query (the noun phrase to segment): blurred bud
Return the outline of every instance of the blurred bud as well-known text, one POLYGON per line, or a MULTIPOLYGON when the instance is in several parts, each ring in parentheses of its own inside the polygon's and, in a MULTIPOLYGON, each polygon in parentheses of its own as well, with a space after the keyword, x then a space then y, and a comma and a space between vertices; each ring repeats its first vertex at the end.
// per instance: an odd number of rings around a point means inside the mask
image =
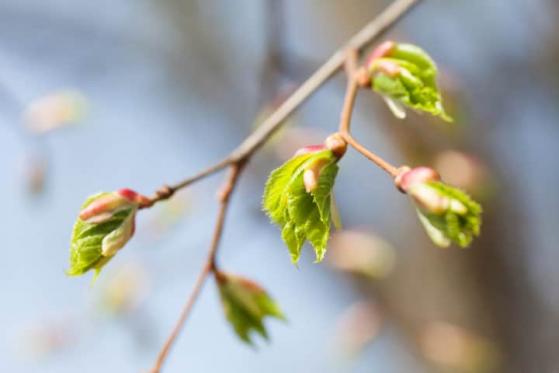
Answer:
POLYGON ((81 93, 74 91, 60 91, 48 95, 35 100, 27 108, 24 114, 24 121, 28 129, 35 134, 41 134, 78 122, 83 116, 86 101, 81 93))
POLYGON ((98 274, 100 270, 131 238, 135 229, 135 217, 138 207, 148 202, 148 198, 128 189, 121 189, 115 192, 97 194, 87 199, 82 208, 73 229, 70 254, 70 269, 66 272, 70 275, 81 275, 94 268, 98 274))
POLYGON ((263 323, 263 319, 268 316, 283 320, 285 319, 283 313, 275 302, 267 293, 264 289, 254 282, 245 278, 220 271, 216 273, 216 278, 226 318, 231 324, 239 338, 248 344, 252 344, 251 334, 254 330, 267 340, 269 336, 263 323))
POLYGON ((462 327, 444 322, 432 322, 426 326, 420 336, 420 344, 423 354, 427 359, 448 369, 452 369, 456 371, 478 373, 499 371, 500 359, 500 355, 496 345, 489 340, 462 327))
POLYGON ((47 157, 43 155, 30 153, 26 155, 23 161, 23 168, 22 172, 27 192, 31 195, 40 195, 45 189, 48 167, 47 157))
POLYGON ((458 187, 465 189, 477 196, 483 196, 491 187, 492 181, 487 167, 482 161, 471 155, 463 152, 450 150, 439 153, 435 158, 434 163, 436 167, 447 182, 458 187))
POLYGON ((373 303, 368 301, 361 301, 353 304, 345 310, 337 322, 337 331, 338 337, 342 345, 344 351, 349 354, 354 355, 362 351, 364 347, 373 341, 379 334, 382 324, 382 318, 377 306, 373 303))
POLYGON ((131 265, 130 264, 122 267, 111 275, 105 283, 102 289, 100 303, 101 307, 114 315, 120 315, 127 314, 136 309, 141 304, 149 290, 149 284, 145 268, 137 264, 131 265))
POLYGON ((17 341, 11 344, 17 349, 17 353, 21 354, 24 359, 39 361, 56 356, 61 356, 78 343, 79 337, 78 331, 79 327, 69 315, 64 315, 56 318, 41 319, 24 326, 22 330, 18 332, 17 341))
POLYGON ((332 237, 330 244, 330 252, 328 258, 328 264, 338 270, 347 272, 372 278, 383 278, 389 275, 392 271, 394 267, 396 258, 395 250, 391 245, 381 238, 373 234, 357 231, 351 231, 348 230, 335 233, 332 237))

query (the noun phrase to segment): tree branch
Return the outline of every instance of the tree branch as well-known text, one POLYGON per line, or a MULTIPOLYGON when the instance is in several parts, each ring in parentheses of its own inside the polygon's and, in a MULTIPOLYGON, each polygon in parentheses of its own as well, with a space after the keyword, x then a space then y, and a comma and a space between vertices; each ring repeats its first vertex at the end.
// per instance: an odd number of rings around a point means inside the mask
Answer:
MULTIPOLYGON (((206 261, 200 272, 192 290, 171 333, 160 351, 151 373, 160 373, 162 366, 191 312, 210 274, 215 273, 216 269, 216 256, 223 231, 226 213, 229 205, 230 197, 237 183, 239 177, 246 163, 255 151, 259 149, 283 123, 286 118, 343 66, 348 49, 359 51, 367 46, 382 34, 421 0, 396 0, 378 16, 353 37, 331 57, 279 107, 249 136, 223 160, 172 186, 163 185, 150 199, 150 203, 140 207, 149 207, 159 201, 170 198, 176 191, 230 166, 230 172, 219 193, 220 207, 211 243, 206 261)), ((348 107, 350 120, 353 103, 348 107)), ((351 144, 351 138, 346 131, 348 137, 346 141, 351 144)))
POLYGON ((353 111, 359 87, 361 86, 360 79, 361 72, 357 64, 358 58, 358 54, 355 49, 351 49, 346 52, 345 68, 347 79, 347 87, 340 119, 339 132, 342 137, 346 142, 360 153, 370 160, 389 174, 394 178, 399 174, 399 169, 368 149, 357 141, 350 133, 351 121, 353 111))
POLYGON ((192 310, 194 305, 204 286, 204 285, 210 274, 215 273, 216 269, 216 256, 223 231, 226 213, 229 205, 230 197, 237 183, 240 174, 244 166, 244 162, 239 162, 230 166, 230 172, 218 194, 220 204, 215 227, 207 258, 197 278, 192 291, 189 296, 171 333, 168 337, 160 351, 151 373, 159 373, 165 360, 181 331, 192 310))
POLYGON ((197 174, 180 182, 173 186, 163 186, 151 198, 152 203, 142 207, 148 207, 159 201, 169 198, 174 192, 217 172, 236 162, 247 159, 267 141, 282 125, 286 118, 300 106, 309 97, 338 71, 342 68, 346 59, 347 50, 353 49, 359 52, 377 39, 409 11, 422 0, 396 0, 350 39, 344 46, 340 48, 310 77, 288 98, 249 136, 234 150, 222 160, 197 174))

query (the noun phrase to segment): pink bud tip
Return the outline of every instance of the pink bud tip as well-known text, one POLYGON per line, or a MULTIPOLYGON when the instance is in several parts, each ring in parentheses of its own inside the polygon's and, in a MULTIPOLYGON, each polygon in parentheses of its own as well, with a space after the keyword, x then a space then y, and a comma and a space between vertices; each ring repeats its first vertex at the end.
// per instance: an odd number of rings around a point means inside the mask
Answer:
POLYGON ((129 202, 136 203, 140 205, 143 205, 148 204, 151 202, 149 198, 143 195, 138 193, 131 189, 127 188, 122 188, 124 189, 118 189, 116 193, 123 198, 129 201, 129 202))
POLYGON ((104 213, 111 209, 115 203, 113 195, 108 195, 98 199, 94 201, 88 206, 80 212, 79 217, 81 220, 85 221, 96 216, 104 213))
POLYGON ((366 66, 368 67, 372 64, 374 60, 384 57, 390 54, 390 53, 393 49, 395 47, 396 43, 392 41, 386 41, 384 42, 378 46, 371 52, 366 61, 366 66))
POLYGON ((438 173, 434 170, 428 167, 421 166, 411 169, 408 167, 402 167, 400 173, 396 176, 395 181, 396 186, 403 192, 407 192, 409 188, 416 184, 421 183, 432 181, 439 181, 440 177, 438 173))
POLYGON ((326 149, 326 146, 322 144, 318 144, 320 145, 312 145, 306 146, 297 150, 295 154, 295 156, 318 152, 326 149))
POLYGON ((391 61, 386 60, 382 60, 381 62, 380 60, 377 66, 378 70, 387 75, 390 77, 394 77, 398 75, 399 74, 401 70, 400 66, 396 63, 391 61))

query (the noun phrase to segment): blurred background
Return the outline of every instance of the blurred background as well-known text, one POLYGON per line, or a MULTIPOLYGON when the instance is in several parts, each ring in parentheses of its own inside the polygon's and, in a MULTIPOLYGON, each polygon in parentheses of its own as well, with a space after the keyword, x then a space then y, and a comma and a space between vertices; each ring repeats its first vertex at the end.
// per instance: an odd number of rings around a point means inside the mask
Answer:
MULTIPOLYGON (((308 247, 297 270, 291 265, 278 231, 259 209, 265 177, 300 145, 319 142, 337 127, 345 80, 339 75, 313 96, 251 162, 234 197, 219 258, 224 268, 258 281, 278 300, 289 322, 268 321, 271 342, 252 349, 238 340, 224 319, 215 287, 209 282, 166 365, 165 372, 559 372, 559 250, 559 174, 557 166, 559 75, 559 2, 551 0, 432 0, 423 2, 384 38, 420 44, 439 64, 446 106, 457 120, 454 126, 411 113, 405 121, 395 120, 376 94, 360 93, 353 125, 356 137, 396 164, 433 165, 449 183, 467 189, 485 208, 482 236, 468 249, 436 249, 421 229, 412 207, 383 173, 351 150, 343 160, 335 191, 344 229, 333 235, 325 265, 316 265, 308 247)), ((98 191, 130 187, 148 195, 163 183, 175 182, 220 159, 248 135, 263 117, 347 39, 383 9, 390 1, 246 0, 239 1, 149 0, 91 1, 47 0, 2 0, 0 14, 0 192, 3 196, 0 331, 0 370, 4 372, 147 372, 177 317, 205 257, 216 213, 214 194, 221 177, 213 177, 140 214, 136 236, 92 285, 90 277, 66 278, 71 227, 84 197, 98 191)))

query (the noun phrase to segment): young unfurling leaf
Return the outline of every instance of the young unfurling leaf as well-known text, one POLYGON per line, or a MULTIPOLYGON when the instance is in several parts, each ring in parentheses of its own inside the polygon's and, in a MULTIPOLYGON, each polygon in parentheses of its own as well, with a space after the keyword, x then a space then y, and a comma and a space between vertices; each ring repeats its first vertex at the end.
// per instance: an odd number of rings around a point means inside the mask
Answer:
POLYGON ((438 246, 445 247, 449 246, 451 242, 463 247, 469 246, 474 237, 479 235, 481 223, 481 215, 482 209, 480 205, 474 201, 465 193, 459 189, 447 185, 441 182, 429 182, 422 185, 418 185, 414 187, 408 192, 416 202, 420 219, 430 237, 438 246), (424 202, 433 197, 440 199, 435 206, 425 206, 424 202))
POLYGON ((266 184, 263 199, 263 207, 272 221, 282 228, 282 238, 288 247, 293 264, 298 262, 303 244, 307 241, 314 247, 317 262, 321 261, 325 255, 327 242, 330 235, 332 190, 338 169, 337 162, 345 151, 345 144, 335 135, 328 138, 324 146, 315 146, 301 149, 294 157, 272 172, 266 184))
POLYGON ((382 95, 390 108, 399 119, 405 117, 404 106, 422 112, 426 112, 439 117, 446 121, 452 121, 451 117, 447 115, 443 107, 441 95, 436 83, 437 71, 436 64, 427 53, 418 47, 410 44, 400 44, 389 41, 382 44, 373 51, 367 63, 367 68, 371 75, 372 89, 382 95))
POLYGON ((216 278, 226 318, 231 324, 237 335, 246 343, 252 344, 251 334, 254 330, 264 338, 268 340, 268 334, 264 325, 263 320, 267 316, 276 318, 281 320, 285 320, 283 313, 273 299, 268 295, 266 291, 257 284, 245 278, 238 276, 222 272, 216 272, 216 278))
POLYGON ((90 270, 94 269, 98 275, 103 266, 127 243, 134 233, 136 211, 139 205, 147 201, 146 197, 140 195, 128 189, 123 189, 110 193, 98 193, 88 198, 83 205, 78 218, 73 228, 70 252, 70 267, 67 271, 68 275, 75 276, 84 274, 90 270))
POLYGON ((417 208, 418 215, 427 233, 434 243, 441 247, 448 247, 452 242, 464 248, 469 246, 474 237, 478 236, 480 231, 482 207, 460 189, 449 186, 440 181, 438 175, 433 170, 423 167, 419 167, 403 173, 396 180, 397 185, 411 197, 417 208))

